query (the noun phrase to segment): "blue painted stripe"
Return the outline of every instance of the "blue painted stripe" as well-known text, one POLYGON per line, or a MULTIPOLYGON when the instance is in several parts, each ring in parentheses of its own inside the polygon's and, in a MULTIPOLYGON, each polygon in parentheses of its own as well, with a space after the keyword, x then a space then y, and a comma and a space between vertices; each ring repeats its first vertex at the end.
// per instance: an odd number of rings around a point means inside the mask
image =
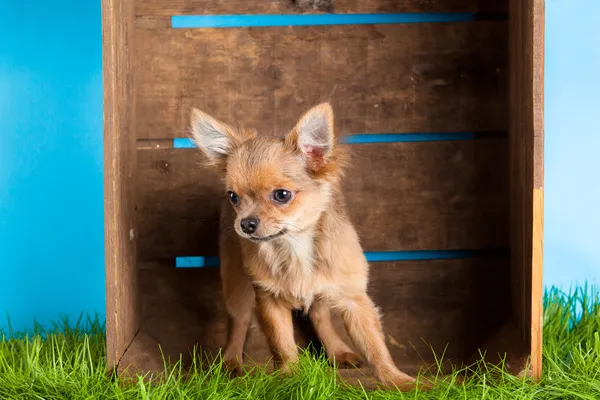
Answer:
POLYGON ((267 14, 245 15, 180 15, 171 17, 172 28, 221 28, 254 27, 299 26, 334 25, 365 24, 400 24, 446 22, 464 22, 473 21, 475 16, 473 13, 398 13, 394 14, 267 14))
POLYGON ((447 259, 468 258, 473 256, 474 252, 470 250, 420 250, 416 251, 398 251, 376 252, 364 252, 368 262, 399 261, 435 260, 438 259, 447 259))
MULTIPOLYGON (((478 134, 469 132, 455 132, 451 133, 417 133, 395 134, 358 134, 343 136, 342 143, 353 144, 383 143, 404 142, 418 142, 441 141, 471 140, 479 136, 484 136, 488 134, 484 133, 478 134)), ((173 141, 173 147, 179 149, 192 148, 196 147, 192 140, 188 138, 175 138, 173 141)))
MULTIPOLYGON (((369 262, 402 261, 410 261, 433 260, 470 258, 479 255, 491 255, 504 251, 501 249, 489 249, 485 250, 427 250, 405 251, 369 252, 364 253, 369 262)), ((176 267, 181 268, 219 267, 219 258, 215 256, 206 257, 202 256, 195 256, 193 257, 176 257, 176 267)))
POLYGON ((191 148, 195 148, 196 146, 192 140, 188 138, 176 138, 174 139, 173 140, 173 147, 179 149, 191 148))
POLYGON ((382 143, 403 142, 417 142, 440 141, 469 140, 474 139, 475 135, 474 133, 464 132, 458 132, 456 133, 417 133, 395 134, 360 134, 350 135, 343 137, 342 142, 350 144, 382 143))
POLYGON ((187 268, 210 267, 219 267, 219 258, 214 256, 194 256, 192 257, 176 257, 176 267, 181 268, 187 268))
POLYGON ((219 261, 218 257, 190 256, 192 257, 176 257, 176 268, 193 268, 214 267, 219 267, 219 261), (213 265, 209 265, 206 261, 207 258, 215 259, 217 262, 213 265))

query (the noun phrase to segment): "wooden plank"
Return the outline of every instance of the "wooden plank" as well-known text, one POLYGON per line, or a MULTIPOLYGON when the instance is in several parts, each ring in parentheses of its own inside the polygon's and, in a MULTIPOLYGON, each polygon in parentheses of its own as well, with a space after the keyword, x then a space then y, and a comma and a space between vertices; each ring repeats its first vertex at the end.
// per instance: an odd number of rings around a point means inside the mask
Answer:
POLYGON ((161 376, 165 372, 164 366, 163 355, 157 342, 144 331, 140 330, 122 357, 118 365, 117 374, 121 382, 132 379, 138 382, 139 376, 144 376, 144 381, 152 381, 155 383, 165 376, 161 376))
POLYGON ((501 131, 507 128, 507 23, 503 21, 479 21, 466 23, 245 28, 223 29, 137 29, 135 46, 137 107, 136 135, 140 139, 160 139, 186 136, 191 106, 201 108, 218 118, 234 125, 240 123, 257 129, 263 134, 280 134, 293 125, 304 110, 328 98, 336 111, 337 126, 344 133, 375 133, 501 131))
POLYGON ((217 254, 219 210, 224 191, 219 178, 214 174, 200 167, 202 161, 196 149, 179 150, 167 149, 165 150, 138 150, 138 207, 139 225, 138 252, 140 259, 167 258, 188 254, 217 254))
POLYGON ((521 335, 531 359, 531 376, 540 379, 542 368, 542 312, 543 226, 543 148, 544 126, 543 118, 544 102, 544 0, 511 0, 510 5, 511 18, 510 25, 510 157, 511 247, 513 251, 512 267, 514 312, 517 326, 521 328, 521 335))
MULTIPOLYGON (((344 191, 349 213, 356 226, 366 251, 401 250, 429 250, 501 247, 508 246, 508 225, 507 138, 488 138, 474 140, 419 143, 393 143, 352 145, 353 160, 344 183, 344 191)), ((162 149, 158 150, 138 150, 139 170, 138 190, 140 234, 138 244, 139 258, 146 260, 194 255, 217 255, 217 240, 219 208, 224 195, 219 178, 201 167, 202 159, 197 149, 162 149)))
POLYGON ((136 15, 185 15, 202 14, 206 15, 215 14, 276 14, 329 12, 341 14, 350 13, 394 13, 417 12, 502 12, 507 10, 507 0, 456 0, 434 1, 410 0, 264 0, 259 2, 243 0, 216 1, 212 0, 135 0, 136 15))
MULTIPOLYGON (((432 365, 435 353, 438 357, 445 351, 444 362, 458 364, 466 360, 486 338, 501 329, 507 320, 509 303, 500 300, 507 292, 509 284, 508 257, 447 260, 372 263, 369 293, 381 308, 386 341, 397 365, 411 373, 416 373, 420 368, 432 365)), ((227 322, 220 287, 219 272, 216 268, 194 269, 166 268, 141 269, 140 273, 143 298, 143 331, 158 342, 165 355, 175 362, 182 353, 184 363, 189 363, 191 349, 198 343, 200 351, 214 355, 225 345, 227 322)), ((265 364, 270 356, 264 336, 258 327, 250 328, 246 349, 247 359, 260 364, 265 364)), ((309 322, 298 313, 296 320, 296 341, 302 347, 310 341, 317 344, 309 322)), ((344 340, 350 344, 339 315, 334 315, 334 324, 344 340)))
POLYGON ((138 331, 140 322, 136 256, 135 230, 135 189, 136 153, 135 136, 132 131, 132 122, 135 117, 135 99, 133 95, 133 79, 129 49, 133 41, 132 34, 134 15, 131 3, 115 0, 102 0, 104 106, 104 187, 106 290, 106 322, 107 360, 109 369, 114 367, 124 353, 138 331))

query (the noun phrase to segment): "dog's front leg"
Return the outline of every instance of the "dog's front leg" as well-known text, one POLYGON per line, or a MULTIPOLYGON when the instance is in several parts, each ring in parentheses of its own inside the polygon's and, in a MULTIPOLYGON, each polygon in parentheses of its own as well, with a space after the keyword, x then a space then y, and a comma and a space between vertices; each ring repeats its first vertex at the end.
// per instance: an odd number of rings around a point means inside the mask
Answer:
POLYGON ((312 322, 317 335, 325 347, 326 352, 329 359, 332 363, 339 367, 343 367, 360 366, 360 360, 338 334, 332 322, 331 315, 328 302, 319 299, 314 302, 309 311, 309 316, 312 322))
POLYGON ((355 347, 372 369, 377 379, 389 387, 397 387, 402 391, 414 389, 415 379, 400 371, 395 365, 384 340, 384 336, 378 312, 372 300, 365 293, 347 297, 339 304, 347 331, 355 347))
POLYGON ((258 314, 262 329, 266 337, 275 360, 275 367, 287 373, 290 372, 290 363, 294 363, 298 361, 298 350, 295 343, 291 309, 284 303, 275 299, 272 295, 258 291, 256 295, 258 314))

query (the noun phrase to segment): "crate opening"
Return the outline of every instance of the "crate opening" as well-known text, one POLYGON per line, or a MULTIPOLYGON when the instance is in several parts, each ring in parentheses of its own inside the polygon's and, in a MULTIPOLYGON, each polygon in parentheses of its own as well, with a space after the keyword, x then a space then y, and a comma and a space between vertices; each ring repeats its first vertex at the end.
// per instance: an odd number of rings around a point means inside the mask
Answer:
MULTIPOLYGON (((210 2, 136 0, 126 3, 104 0, 106 116, 107 342, 109 364, 155 371, 163 368, 159 347, 168 359, 189 364, 193 348, 215 355, 225 346, 228 322, 221 293, 218 263, 218 221, 224 190, 219 176, 201 167, 203 159, 187 138, 191 106, 199 108, 229 124, 256 128, 260 135, 285 135, 304 111, 326 99, 332 103, 338 132, 350 137, 344 145, 352 146, 353 160, 342 185, 347 208, 371 262, 369 293, 380 308, 386 342, 398 367, 407 373, 436 372, 440 357, 445 371, 471 363, 487 350, 491 359, 506 351, 513 371, 522 371, 529 356, 535 356, 535 374, 539 374, 540 342, 535 329, 541 293, 534 292, 540 265, 534 261, 541 232, 532 227, 542 213, 532 205, 541 199, 532 188, 540 189, 539 137, 530 106, 541 91, 528 92, 535 62, 521 43, 533 36, 528 4, 537 0, 511 1, 516 17, 509 21, 507 1, 462 0, 451 6, 437 2, 406 1, 401 7, 384 0, 334 1, 332 10, 299 10, 295 2, 210 2)), ((249 330, 245 351, 248 362, 264 363, 272 357, 262 333, 256 325, 249 330)), ((298 312, 295 318, 297 344, 303 347, 316 338, 308 320, 298 312)), ((334 324, 344 340, 351 345, 338 315, 334 324)))

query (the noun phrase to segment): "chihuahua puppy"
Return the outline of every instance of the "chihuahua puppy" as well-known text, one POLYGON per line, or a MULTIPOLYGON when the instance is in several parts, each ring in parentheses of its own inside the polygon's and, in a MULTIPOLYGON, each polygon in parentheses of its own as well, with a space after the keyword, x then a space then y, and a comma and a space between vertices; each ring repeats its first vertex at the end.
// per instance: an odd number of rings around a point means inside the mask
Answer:
POLYGON ((396 368, 385 342, 378 310, 367 293, 369 265, 363 253, 358 236, 347 215, 340 183, 346 154, 335 144, 333 110, 327 102, 310 109, 284 138, 258 137, 255 131, 242 129, 237 130, 194 108, 191 120, 191 136, 211 167, 220 173, 226 184, 226 197, 220 219, 220 270, 225 303, 229 318, 229 330, 224 356, 225 363, 239 373, 242 369, 243 352, 247 331, 255 312, 276 361, 276 367, 288 372, 291 364, 298 360, 298 350, 294 340, 292 309, 303 309, 310 319, 329 359, 338 365, 358 363, 359 359, 337 333, 332 323, 330 310, 340 311, 350 338, 361 359, 371 367, 377 379, 389 387, 411 390, 416 380, 396 368))

